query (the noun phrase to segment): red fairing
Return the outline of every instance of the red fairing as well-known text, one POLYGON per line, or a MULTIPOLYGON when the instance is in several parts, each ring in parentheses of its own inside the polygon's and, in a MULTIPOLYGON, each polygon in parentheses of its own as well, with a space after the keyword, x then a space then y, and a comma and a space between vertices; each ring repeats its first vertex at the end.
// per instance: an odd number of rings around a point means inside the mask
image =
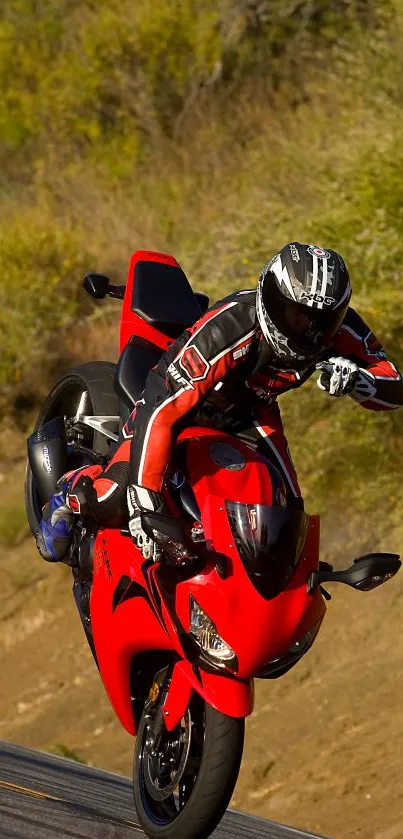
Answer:
MULTIPOLYGON (((105 689, 116 714, 124 728, 131 734, 136 734, 136 725, 133 713, 129 678, 131 662, 138 653, 155 650, 167 650, 181 657, 180 667, 175 667, 171 686, 164 708, 169 711, 165 721, 170 731, 178 724, 186 709, 192 692, 196 690, 207 702, 228 715, 244 717, 253 711, 253 686, 250 681, 228 680, 225 675, 202 673, 198 680, 190 663, 184 660, 184 654, 172 616, 162 598, 160 609, 161 621, 157 616, 157 605, 154 600, 150 586, 142 570, 144 559, 128 538, 123 536, 116 530, 99 531, 94 551, 94 579, 91 596, 91 613, 95 648, 99 667, 105 689), (116 595, 116 589, 124 576, 138 586, 134 596, 120 602, 116 595)), ((151 566, 149 573, 158 588, 157 574, 158 566, 151 566)), ((123 591, 129 592, 129 581, 123 591)), ((160 588, 159 593, 163 599, 163 592, 160 588)))
POLYGON ((319 537, 319 521, 317 517, 307 517, 306 536, 299 563, 285 591, 269 600, 260 595, 249 579, 235 545, 225 507, 225 501, 271 505, 275 500, 267 466, 262 457, 245 444, 225 434, 209 429, 187 429, 180 435, 179 442, 185 446, 188 472, 202 516, 209 554, 204 571, 187 579, 175 578, 175 572, 164 564, 147 562, 129 538, 115 528, 98 532, 94 554, 94 580, 91 597, 91 611, 95 648, 104 685, 116 713, 124 727, 133 735, 136 729, 130 691, 136 692, 136 685, 130 685, 131 662, 137 654, 153 650, 163 650, 177 658, 164 707, 166 726, 172 731, 184 715, 192 692, 197 691, 206 702, 221 712, 234 717, 245 717, 253 710, 253 677, 270 661, 284 654, 294 642, 321 624, 326 608, 319 590, 308 596, 307 581, 310 571, 318 567, 319 537), (212 672, 188 658, 191 596, 215 624, 218 632, 237 656, 237 670, 212 672), (216 450, 210 448, 219 443, 238 449, 242 468, 234 471, 217 463, 216 450), (223 578, 216 569, 215 554, 227 557, 229 573, 223 578))
POLYGON ((326 609, 322 596, 318 590, 312 595, 307 595, 307 580, 311 571, 318 567, 319 545, 319 517, 309 517, 306 538, 299 564, 286 589, 271 600, 264 599, 251 584, 235 546, 225 507, 225 500, 244 503, 273 504, 272 489, 264 459, 249 448, 229 436, 206 429, 198 429, 198 438, 189 439, 187 430, 180 436, 181 441, 187 439, 187 466, 202 514, 202 520, 206 537, 213 550, 230 558, 232 572, 226 580, 222 579, 214 567, 189 582, 177 587, 177 612, 184 626, 189 620, 189 594, 193 596, 215 624, 219 633, 236 653, 239 663, 238 676, 246 680, 251 679, 270 660, 284 653, 300 637, 322 620, 326 609), (210 443, 221 440, 244 453, 246 466, 237 472, 217 467, 209 453, 210 443))
POLYGON ((119 530, 99 530, 94 549, 94 579, 91 596, 91 612, 94 640, 98 663, 105 689, 116 714, 124 727, 130 734, 135 734, 135 725, 132 708, 129 679, 130 668, 132 659, 136 654, 149 650, 159 649, 174 650, 174 646, 157 616, 142 568, 144 561, 143 556, 127 536, 122 536, 119 530), (131 598, 120 603, 115 591, 124 576, 138 585, 131 598))
POLYGON ((252 679, 269 661, 285 653, 291 645, 321 621, 325 612, 324 602, 318 590, 311 597, 307 593, 307 580, 310 572, 318 567, 318 520, 310 518, 306 540, 299 565, 287 588, 280 594, 271 600, 264 599, 251 584, 233 543, 231 531, 224 520, 225 512, 220 512, 220 501, 215 501, 207 512, 215 514, 216 533, 219 525, 224 531, 214 541, 214 548, 229 557, 232 563, 232 572, 227 580, 222 580, 215 568, 193 580, 191 588, 184 585, 178 588, 177 611, 182 623, 189 620, 189 593, 193 595, 198 603, 216 625, 218 632, 236 653, 239 665, 237 675, 244 680, 252 679))
POLYGON ((135 335, 148 340, 156 346, 160 347, 165 350, 172 344, 172 340, 165 336, 160 331, 149 324, 138 315, 132 311, 132 303, 135 272, 135 268, 138 262, 145 261, 163 263, 170 266, 180 267, 175 258, 169 255, 161 253, 143 250, 138 250, 131 256, 124 299, 122 309, 120 335, 120 352, 122 352, 131 337, 135 335))
POLYGON ((174 730, 184 715, 193 690, 201 694, 207 703, 226 715, 239 718, 248 716, 252 713, 254 704, 254 686, 251 680, 244 681, 228 679, 225 675, 216 674, 200 671, 200 680, 196 677, 192 665, 187 661, 180 661, 175 665, 169 692, 163 707, 166 726, 169 731, 174 730))

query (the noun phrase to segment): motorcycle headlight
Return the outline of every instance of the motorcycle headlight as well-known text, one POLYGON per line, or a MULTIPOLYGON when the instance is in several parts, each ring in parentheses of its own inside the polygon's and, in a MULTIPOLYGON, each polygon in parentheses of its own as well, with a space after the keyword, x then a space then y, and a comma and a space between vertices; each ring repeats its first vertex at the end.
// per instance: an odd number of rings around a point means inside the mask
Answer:
POLYGON ((215 625, 193 597, 194 596, 190 596, 190 633, 197 642, 205 655, 218 666, 225 666, 237 659, 232 648, 231 648, 218 633, 215 625))

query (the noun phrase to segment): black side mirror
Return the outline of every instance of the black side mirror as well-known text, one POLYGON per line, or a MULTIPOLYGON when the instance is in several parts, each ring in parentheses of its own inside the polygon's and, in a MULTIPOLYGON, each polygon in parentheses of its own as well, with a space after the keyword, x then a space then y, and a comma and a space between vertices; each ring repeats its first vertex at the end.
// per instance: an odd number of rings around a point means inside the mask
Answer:
POLYGON ((97 299, 103 299, 109 292, 110 281, 108 277, 104 275, 96 273, 89 273, 84 277, 83 286, 89 295, 97 299))
POLYGON ((311 573, 308 580, 308 592, 312 593, 315 588, 323 583, 334 582, 340 582, 362 591, 368 591, 382 584, 394 576, 401 566, 399 555, 386 553, 371 553, 358 558, 354 561, 354 565, 343 571, 335 571, 324 568, 311 573))

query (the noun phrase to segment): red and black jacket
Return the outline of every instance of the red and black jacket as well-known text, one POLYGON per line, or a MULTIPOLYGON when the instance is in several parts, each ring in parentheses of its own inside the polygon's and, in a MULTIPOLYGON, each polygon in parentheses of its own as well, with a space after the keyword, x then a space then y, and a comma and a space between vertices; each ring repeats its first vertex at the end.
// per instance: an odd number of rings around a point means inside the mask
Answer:
MULTIPOLYGON (((302 370, 282 370, 263 339, 256 317, 256 291, 238 291, 215 305, 190 329, 185 331, 150 373, 147 379, 143 404, 138 407, 134 422, 134 435, 131 460, 131 481, 156 491, 161 491, 165 471, 170 459, 173 436, 184 419, 193 411, 218 411, 222 414, 253 413, 259 405, 271 403, 284 392, 301 386, 315 371, 314 365, 302 370)), ((366 408, 373 410, 393 410, 403 404, 403 387, 401 375, 388 359, 381 345, 369 328, 355 311, 350 308, 327 353, 327 357, 342 356, 351 359, 359 365, 360 375, 354 389, 349 396, 366 408)))

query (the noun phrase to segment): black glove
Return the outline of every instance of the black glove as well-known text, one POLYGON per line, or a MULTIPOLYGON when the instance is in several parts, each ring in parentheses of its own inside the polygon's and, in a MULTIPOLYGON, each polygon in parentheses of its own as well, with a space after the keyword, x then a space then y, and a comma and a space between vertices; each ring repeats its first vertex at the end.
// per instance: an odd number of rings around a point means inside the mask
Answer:
POLYGON ((91 516, 99 525, 99 508, 97 495, 94 487, 92 477, 84 475, 79 478, 72 490, 69 485, 65 484, 66 501, 73 513, 82 516, 91 516))
POLYGON ((316 368, 323 371, 317 381, 317 386, 322 390, 328 392, 330 396, 339 397, 350 393, 353 391, 360 373, 360 369, 357 364, 343 357, 333 357, 326 361, 316 364, 316 368))

